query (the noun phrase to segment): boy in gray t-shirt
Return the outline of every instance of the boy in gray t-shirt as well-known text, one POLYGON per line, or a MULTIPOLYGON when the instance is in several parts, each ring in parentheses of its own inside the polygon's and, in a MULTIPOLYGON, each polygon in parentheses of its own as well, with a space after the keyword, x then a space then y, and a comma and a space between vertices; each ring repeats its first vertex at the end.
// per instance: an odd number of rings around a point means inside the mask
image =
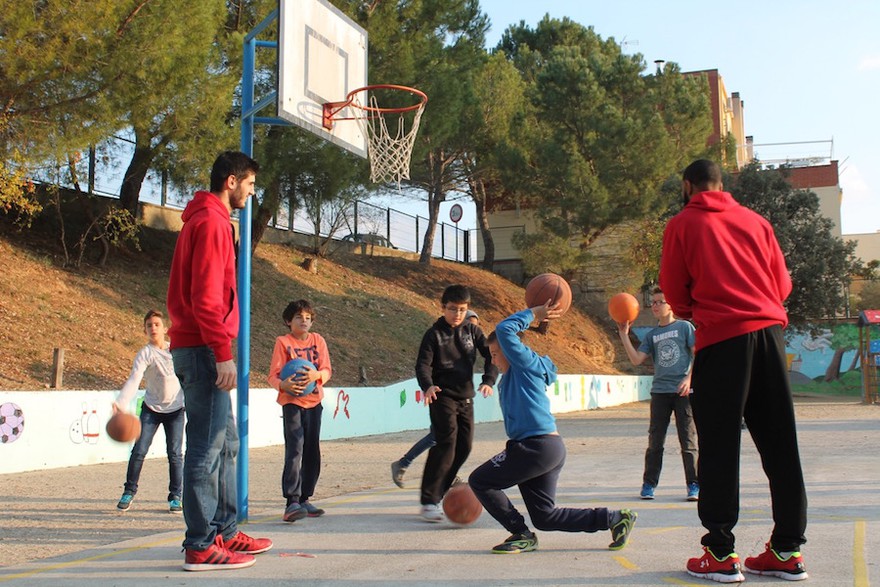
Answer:
POLYGON ((642 489, 640 495, 642 499, 653 499, 661 471, 665 439, 671 415, 674 411, 685 474, 688 501, 698 501, 699 487, 697 479, 697 437, 689 400, 691 371, 693 361, 694 327, 690 322, 676 319, 661 290, 654 287, 651 304, 652 312, 658 320, 658 326, 650 331, 636 350, 629 338, 630 322, 618 323, 619 335, 629 358, 634 365, 641 365, 649 356, 653 360, 655 372, 651 392, 649 442, 646 450, 642 489))

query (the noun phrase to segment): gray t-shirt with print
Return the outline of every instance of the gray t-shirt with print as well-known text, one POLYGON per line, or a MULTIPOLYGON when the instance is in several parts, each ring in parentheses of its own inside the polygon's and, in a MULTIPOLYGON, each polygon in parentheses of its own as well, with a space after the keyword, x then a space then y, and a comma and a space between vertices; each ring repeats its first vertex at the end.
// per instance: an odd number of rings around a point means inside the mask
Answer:
POLYGON ((686 320, 676 320, 669 325, 656 327, 649 332, 641 343, 638 350, 652 357, 654 364, 654 375, 651 393, 677 393, 677 387, 688 371, 691 361, 694 344, 694 326, 686 320))

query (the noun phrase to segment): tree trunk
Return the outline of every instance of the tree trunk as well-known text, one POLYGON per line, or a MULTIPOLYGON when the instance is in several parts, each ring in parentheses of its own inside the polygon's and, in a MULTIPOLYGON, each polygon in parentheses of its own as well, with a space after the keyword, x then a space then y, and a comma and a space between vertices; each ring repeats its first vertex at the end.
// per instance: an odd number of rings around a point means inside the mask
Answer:
POLYGON ((419 264, 430 265, 432 257, 433 246, 439 214, 440 205, 446 198, 446 191, 444 185, 444 174, 447 161, 441 150, 433 150, 428 155, 428 167, 430 171, 430 187, 428 191, 428 207, 429 213, 428 224, 422 246, 419 260, 419 264))
POLYGON ((842 349, 836 349, 833 357, 825 373, 824 381, 827 382, 838 380, 840 376, 840 368, 843 355, 848 349, 844 348, 842 349))
POLYGON ((489 226, 488 215, 486 208, 486 186, 484 180, 475 180, 472 189, 473 198, 476 205, 477 222, 480 232, 484 249, 484 257, 481 264, 482 268, 491 272, 494 268, 495 251, 494 240, 489 226))
POLYGON ((860 357, 858 352, 857 351, 854 355, 853 360, 852 360, 849 368, 848 371, 854 371, 857 367, 859 360, 860 357))
POLYGON ((263 200, 253 210, 251 226, 252 231, 251 238, 251 252, 253 254, 264 235, 269 222, 278 209, 280 198, 280 180, 276 177, 266 187, 263 194, 263 200))
POLYGON ((150 143, 149 135, 145 132, 140 132, 135 128, 135 148, 128 167, 124 175, 120 190, 120 207, 128 211, 136 218, 140 191, 143 183, 156 154, 150 143))

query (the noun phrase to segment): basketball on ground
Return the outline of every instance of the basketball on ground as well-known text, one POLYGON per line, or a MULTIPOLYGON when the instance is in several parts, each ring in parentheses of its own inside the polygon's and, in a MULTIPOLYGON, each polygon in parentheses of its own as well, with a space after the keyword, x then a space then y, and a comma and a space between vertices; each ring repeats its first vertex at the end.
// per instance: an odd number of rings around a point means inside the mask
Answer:
POLYGON ((443 510, 446 516, 451 522, 462 525, 468 525, 476 521, 479 517, 483 510, 482 506, 467 483, 458 483, 450 488, 443 499, 442 504, 443 510))
POLYGON ((615 295, 609 300, 608 307, 609 314, 616 323, 633 322, 638 317, 640 310, 640 305, 637 299, 629 293, 623 292, 615 295))
POLYGON ((141 432, 141 424, 139 418, 133 414, 122 412, 118 412, 109 419, 106 425, 106 433, 114 440, 120 442, 131 442, 137 439, 141 432))
POLYGON ((549 300, 559 304, 560 310, 564 313, 570 308, 572 301, 572 292, 568 283, 559 275, 552 273, 544 273, 532 278, 527 285, 525 292, 525 300, 528 307, 531 308, 545 304, 549 300))

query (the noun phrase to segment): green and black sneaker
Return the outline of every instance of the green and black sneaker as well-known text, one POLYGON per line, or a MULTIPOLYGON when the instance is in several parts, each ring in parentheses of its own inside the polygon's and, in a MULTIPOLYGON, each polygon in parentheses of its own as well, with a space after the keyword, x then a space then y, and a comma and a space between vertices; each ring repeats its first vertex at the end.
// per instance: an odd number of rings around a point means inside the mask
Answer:
POLYGON ((532 531, 527 531, 509 536, 503 543, 492 548, 492 553, 499 554, 515 554, 537 550, 537 537, 532 531))
POLYGON ((612 536, 612 541, 609 545, 609 549, 614 550, 619 550, 625 547, 627 543, 633 527, 638 516, 637 513, 628 509, 622 509, 620 512, 621 519, 610 528, 612 536))

